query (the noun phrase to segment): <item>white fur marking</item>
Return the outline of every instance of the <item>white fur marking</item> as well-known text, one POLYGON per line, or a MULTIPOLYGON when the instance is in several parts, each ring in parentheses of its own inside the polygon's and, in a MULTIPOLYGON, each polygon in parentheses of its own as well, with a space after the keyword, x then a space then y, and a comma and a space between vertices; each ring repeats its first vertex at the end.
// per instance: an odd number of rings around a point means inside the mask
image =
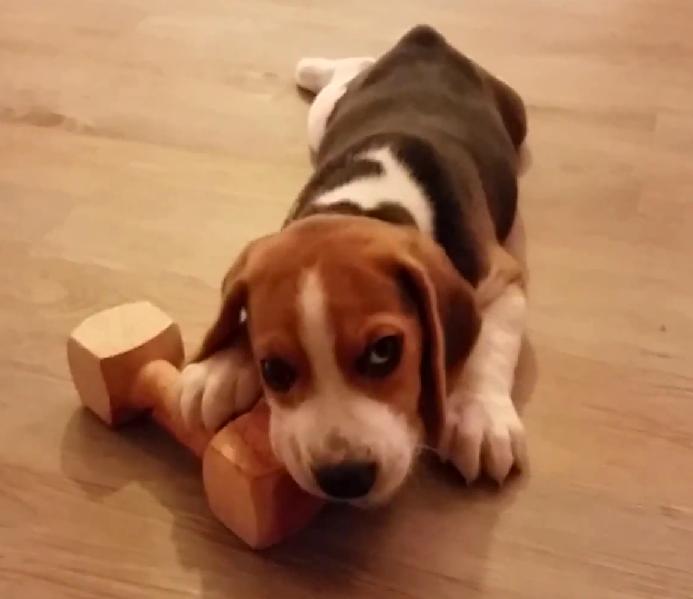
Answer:
POLYGON ((526 300, 524 292, 518 285, 512 284, 484 310, 479 338, 465 366, 465 371, 449 396, 444 432, 439 449, 440 458, 452 461, 469 483, 477 478, 482 468, 499 483, 504 481, 514 464, 521 468, 527 461, 524 429, 511 398, 514 373, 520 349, 526 310, 526 300))
POLYGON ((345 92, 349 82, 364 70, 374 63, 374 59, 369 57, 356 57, 336 60, 321 58, 303 58, 297 63, 295 78, 298 85, 303 88, 317 94, 311 106, 308 116, 308 133, 309 145, 312 151, 317 150, 323 137, 327 121, 337 102, 345 92))
POLYGON ((318 386, 318 393, 328 399, 335 394, 342 394, 346 386, 337 363, 335 353, 334 333, 329 323, 325 302, 325 295, 317 271, 311 270, 306 274, 299 296, 302 329, 301 337, 315 374, 315 381, 318 386))
POLYGON ((412 177, 405 166, 394 155, 390 147, 381 147, 362 153, 358 158, 370 159, 378 162, 383 167, 383 173, 379 175, 363 177, 349 182, 339 187, 332 189, 315 199, 314 204, 326 206, 346 200, 356 204, 365 210, 375 209, 381 202, 392 202, 397 204, 408 211, 414 219, 419 230, 429 235, 433 235, 433 216, 430 203, 419 185, 412 177))
POLYGON ((342 84, 335 85, 331 84, 326 87, 317 95, 312 104, 308 114, 307 128, 309 148, 313 152, 317 152, 323 137, 328 120, 336 103, 346 91, 346 85, 342 84))

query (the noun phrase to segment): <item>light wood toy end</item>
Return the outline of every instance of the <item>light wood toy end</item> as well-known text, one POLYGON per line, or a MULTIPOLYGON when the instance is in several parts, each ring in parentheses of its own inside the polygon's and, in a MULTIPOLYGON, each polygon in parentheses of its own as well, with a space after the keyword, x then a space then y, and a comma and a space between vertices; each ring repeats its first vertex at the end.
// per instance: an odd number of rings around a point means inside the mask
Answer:
POLYGON ((165 360, 177 368, 183 363, 184 351, 179 327, 167 314, 149 302, 143 301, 116 306, 88 317, 70 335, 67 346, 67 354, 70 371, 82 403, 110 426, 117 426, 151 407, 137 402, 137 398, 132 396, 132 386, 142 365, 155 360, 165 360))

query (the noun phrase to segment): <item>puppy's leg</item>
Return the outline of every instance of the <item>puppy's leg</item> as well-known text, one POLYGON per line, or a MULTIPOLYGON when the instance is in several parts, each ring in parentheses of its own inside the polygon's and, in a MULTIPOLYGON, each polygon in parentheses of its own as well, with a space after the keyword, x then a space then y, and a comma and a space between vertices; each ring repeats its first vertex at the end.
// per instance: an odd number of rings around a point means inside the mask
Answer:
POLYGON ((524 328, 526 312, 526 298, 523 289, 514 282, 483 310, 479 339, 470 356, 461 377, 449 394, 444 429, 439 452, 442 459, 452 461, 468 482, 475 480, 483 470, 499 483, 503 482, 514 464, 521 468, 527 462, 524 429, 511 398, 511 391, 524 328))
POLYGON ((375 59, 368 57, 356 57, 341 59, 311 58, 303 58, 297 63, 295 75, 295 79, 298 86, 315 94, 319 93, 322 89, 335 80, 339 79, 348 81, 372 64, 375 59))
POLYGON ((374 63, 374 59, 365 57, 334 60, 319 58, 302 58, 297 65, 295 77, 297 85, 316 94, 308 115, 308 134, 310 150, 316 151, 322 139, 329 117, 333 110, 335 105, 345 92, 350 81, 374 63))
POLYGON ((202 426, 211 431, 216 431, 234 416, 250 410, 261 395, 261 386, 258 373, 247 340, 242 340, 232 346, 215 353, 205 360, 189 364, 182 370, 180 382, 180 408, 183 419, 188 427, 202 426))

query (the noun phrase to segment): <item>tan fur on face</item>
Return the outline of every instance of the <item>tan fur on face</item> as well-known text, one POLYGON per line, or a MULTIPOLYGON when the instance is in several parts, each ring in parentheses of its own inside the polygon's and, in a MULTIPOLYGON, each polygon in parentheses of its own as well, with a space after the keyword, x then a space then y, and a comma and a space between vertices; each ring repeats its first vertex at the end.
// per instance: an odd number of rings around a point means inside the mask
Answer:
POLYGON ((296 222, 280 233, 251 244, 231 270, 225 282, 225 296, 220 315, 204 342, 199 360, 229 344, 244 325, 240 322, 241 309, 246 308, 249 341, 256 361, 276 356, 290 363, 298 375, 295 383, 286 394, 264 388, 272 409, 272 433, 275 450, 301 485, 316 493, 310 469, 333 457, 335 446, 343 459, 373 458, 382 469, 372 494, 375 501, 386 497, 404 480, 424 428, 434 438, 438 431, 448 376, 458 373, 478 333, 479 322, 471 287, 461 278, 436 244, 413 229, 399 228, 371 219, 347 216, 315 216, 296 222), (381 379, 367 378, 354 366, 370 342, 386 334, 397 334, 403 338, 402 361, 392 374, 381 379))

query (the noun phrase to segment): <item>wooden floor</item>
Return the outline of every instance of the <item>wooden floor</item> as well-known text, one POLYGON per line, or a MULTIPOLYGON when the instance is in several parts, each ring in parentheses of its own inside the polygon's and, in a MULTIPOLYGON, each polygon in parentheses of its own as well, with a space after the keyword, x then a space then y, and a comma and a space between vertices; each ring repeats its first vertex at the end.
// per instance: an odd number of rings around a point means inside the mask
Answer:
POLYGON ((426 598, 624 599, 693 597, 693 5, 689 0, 454 0, 322 2, 263 0, 2 0, 0 8, 0 445, 0 595, 3 599, 231 597, 236 598, 426 598), (303 54, 347 55, 383 52, 409 25, 424 20, 440 27, 454 43, 518 89, 529 104, 531 165, 520 185, 528 234, 532 304, 529 337, 520 368, 518 392, 529 434, 532 470, 500 491, 482 485, 467 489, 449 471, 426 463, 391 508, 370 513, 333 508, 293 541, 265 553, 250 553, 211 517, 203 498, 197 462, 145 423, 114 434, 80 410, 66 370, 65 336, 81 318, 108 305, 140 298, 152 299, 179 320, 191 345, 200 337, 216 303, 219 277, 246 241, 276 228, 310 170, 305 135, 306 107, 292 85, 293 64, 303 54))

